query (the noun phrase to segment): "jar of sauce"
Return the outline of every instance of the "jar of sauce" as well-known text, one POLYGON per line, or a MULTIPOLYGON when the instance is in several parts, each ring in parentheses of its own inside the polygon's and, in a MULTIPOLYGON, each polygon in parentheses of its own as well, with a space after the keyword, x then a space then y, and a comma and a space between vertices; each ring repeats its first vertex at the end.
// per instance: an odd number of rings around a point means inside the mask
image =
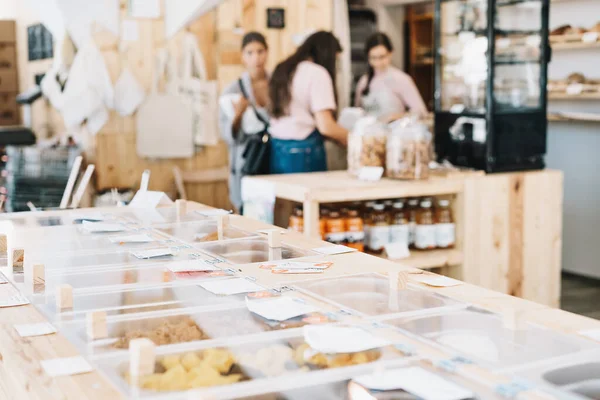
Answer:
POLYGON ((436 243, 438 248, 446 249, 453 248, 455 245, 456 240, 455 225, 450 207, 450 201, 447 199, 439 199, 435 210, 436 232, 436 243))
POLYGON ((432 199, 427 198, 420 201, 420 207, 417 212, 416 218, 415 241, 415 248, 421 250, 430 250, 436 248, 436 227, 434 221, 434 216, 432 206, 432 199))
POLYGON ((370 231, 369 244, 369 250, 375 254, 380 254, 383 252, 385 245, 389 243, 390 229, 389 216, 385 210, 385 205, 382 203, 377 203, 374 205, 369 224, 370 231))
POLYGON ((345 221, 341 214, 338 210, 331 210, 328 217, 326 221, 326 227, 325 240, 331 243, 336 244, 345 244, 346 239, 345 226, 345 221))
POLYGON ((364 243, 365 237, 364 228, 364 224, 363 220, 360 216, 357 208, 353 207, 349 209, 345 219, 345 227, 346 245, 349 247, 354 248, 361 252, 363 252, 365 248, 364 243))
POLYGON ((409 222, 404 200, 396 200, 393 204, 393 210, 391 219, 390 232, 390 243, 403 243, 409 246, 409 222))
POLYGON ((295 206, 293 211, 289 218, 289 222, 288 229, 295 232, 303 233, 304 229, 303 210, 302 206, 298 205, 299 206, 295 206))
POLYGON ((325 207, 321 207, 320 210, 319 229, 320 235, 322 240, 325 240, 327 219, 328 219, 329 214, 329 208, 325 207))

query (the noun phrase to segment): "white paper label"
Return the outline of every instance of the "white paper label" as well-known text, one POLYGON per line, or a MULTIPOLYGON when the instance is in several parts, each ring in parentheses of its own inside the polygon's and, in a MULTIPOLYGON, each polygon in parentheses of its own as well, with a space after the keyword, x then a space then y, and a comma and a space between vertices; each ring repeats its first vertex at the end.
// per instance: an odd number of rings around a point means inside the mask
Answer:
POLYGON ((390 243, 385 246, 385 251, 389 259, 394 260, 406 259, 406 258, 410 257, 410 253, 407 242, 401 243, 390 243))
POLYGON ((384 168, 382 167, 363 167, 359 170, 358 175, 358 179, 364 181, 377 181, 381 180, 382 177, 384 172, 384 168))
POLYGON ((260 269, 281 269, 285 270, 298 269, 309 269, 307 268, 315 269, 319 269, 324 270, 330 267, 334 263, 330 262, 307 262, 293 261, 291 262, 287 262, 276 264, 270 266, 266 264, 261 265, 260 269))
POLYGON ((595 329, 591 330, 583 330, 578 332, 579 334, 587 337, 593 340, 600 342, 600 329, 595 329))
POLYGON ((82 228, 89 233, 120 232, 124 231, 125 227, 120 224, 113 224, 98 222, 92 222, 85 220, 82 223, 82 228))
POLYGON ((318 307, 311 305, 290 297, 275 297, 277 298, 254 300, 245 299, 248 310, 269 320, 283 321, 307 314, 320 311, 318 307))
POLYGON ((155 249, 152 249, 136 251, 129 252, 134 256, 139 259, 147 259, 168 256, 173 256, 174 254, 170 248, 159 248, 155 249))
POLYGON ((410 239, 409 224, 404 224, 402 225, 394 225, 390 226, 390 243, 402 243, 408 245, 410 239))
POLYGON ((342 243, 346 240, 346 236, 345 232, 338 232, 336 233, 327 233, 325 236, 325 240, 331 243, 342 243))
POLYGON ((378 337, 363 329, 356 327, 350 327, 323 325, 308 325, 303 328, 305 341, 310 346, 312 350, 326 354, 345 353, 354 353, 384 347, 390 345, 390 342, 386 339, 378 337))
POLYGON ((5 308, 10 307, 21 306, 30 304, 29 300, 24 296, 20 293, 18 293, 13 287, 12 291, 15 292, 10 295, 6 296, 3 295, 0 299, 0 308, 5 308))
POLYGON ((427 285, 435 287, 451 287, 461 285, 463 284, 463 282, 450 278, 444 276, 432 275, 420 275, 413 278, 416 280, 427 285))
POLYGON ((288 269, 274 268, 270 271, 275 274, 321 274, 325 271, 324 269, 316 268, 306 268, 288 269))
POLYGON ((582 37, 582 41, 585 43, 592 43, 597 41, 599 36, 598 32, 585 32, 582 37))
POLYGON ((14 325, 15 329, 21 337, 30 337, 47 335, 56 333, 57 331, 55 327, 51 323, 47 322, 41 322, 43 323, 25 324, 14 325))
POLYGON ((234 278, 232 279, 225 279, 205 282, 200 284, 201 287, 210 292, 219 295, 231 295, 255 292, 267 290, 265 288, 255 283, 243 278, 234 278))
POLYGON ((213 265, 203 260, 189 260, 180 262, 168 264, 167 267, 169 270, 175 273, 182 272, 194 272, 215 271, 219 271, 220 269, 213 265))
POLYGON ((370 250, 379 251, 383 250, 384 246, 389 243, 390 237, 390 226, 371 226, 369 246, 370 250))
POLYGON ((155 240, 153 238, 146 234, 134 234, 136 235, 131 235, 112 237, 108 239, 112 243, 147 243, 152 242, 155 240))
POLYGON ((231 212, 226 210, 220 209, 216 209, 212 210, 207 210, 197 211, 197 213, 203 216, 208 217, 213 217, 232 214, 231 213, 231 212))
POLYGON ((372 390, 390 391, 391 390, 404 390, 417 397, 424 400, 460 400, 473 398, 474 394, 468 390, 461 387, 435 374, 429 372, 419 367, 404 368, 391 370, 384 370, 380 372, 355 378, 354 381, 366 388, 372 390))
POLYGON ((357 251, 356 249, 341 245, 336 245, 334 246, 329 246, 317 248, 313 249, 313 251, 326 255, 332 255, 343 254, 357 251))
POLYGON ((436 241, 437 247, 446 248, 455 244, 456 237, 455 236, 455 223, 446 223, 442 224, 435 224, 436 234, 436 241))
POLYGON ((436 230, 435 225, 417 225, 415 229, 415 247, 418 249, 432 249, 436 247, 436 230))
POLYGON ((455 104, 450 107, 450 113, 458 114, 462 113, 465 109, 465 105, 463 104, 455 104))
POLYGON ((568 85, 566 89, 566 93, 570 95, 578 95, 582 93, 584 88, 583 84, 579 83, 575 83, 568 85))
POLYGON ((355 243, 364 242, 365 238, 365 232, 363 231, 348 231, 350 232, 346 232, 346 240, 350 243, 355 243))
POLYGON ((62 358, 47 360, 42 360, 40 363, 46 374, 51 377, 68 376, 91 372, 94 371, 92 367, 82 356, 76 356, 74 357, 62 358))

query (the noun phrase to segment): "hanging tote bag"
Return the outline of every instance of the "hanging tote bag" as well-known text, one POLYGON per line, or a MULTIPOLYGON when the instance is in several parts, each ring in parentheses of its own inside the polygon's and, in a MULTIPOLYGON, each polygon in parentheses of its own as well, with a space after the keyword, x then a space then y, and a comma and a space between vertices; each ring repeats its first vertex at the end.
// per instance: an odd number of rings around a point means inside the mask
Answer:
POLYGON ((244 165, 242 168, 242 175, 260 175, 269 174, 270 170, 270 154, 271 138, 268 131, 269 123, 260 115, 251 101, 244 87, 242 79, 239 79, 238 82, 240 90, 245 99, 249 101, 251 107, 257 119, 265 125, 261 132, 251 135, 247 141, 245 149, 243 153, 244 165))
POLYGON ((218 85, 217 81, 208 81, 207 76, 204 57, 198 47, 196 39, 193 34, 187 33, 184 37, 184 42, 183 61, 181 77, 178 84, 178 91, 181 97, 185 99, 191 106, 193 114, 193 128, 194 144, 200 146, 213 146, 217 144, 220 137, 218 123, 218 85))
POLYGON ((138 156, 152 158, 187 158, 194 155, 192 120, 192 111, 190 103, 178 95, 173 82, 168 80, 174 78, 175 69, 169 60, 169 56, 166 49, 161 49, 156 58, 157 63, 154 73, 152 91, 139 108, 136 116, 137 136, 136 144, 138 156), (167 75, 166 93, 158 93, 159 80, 163 75, 167 75))

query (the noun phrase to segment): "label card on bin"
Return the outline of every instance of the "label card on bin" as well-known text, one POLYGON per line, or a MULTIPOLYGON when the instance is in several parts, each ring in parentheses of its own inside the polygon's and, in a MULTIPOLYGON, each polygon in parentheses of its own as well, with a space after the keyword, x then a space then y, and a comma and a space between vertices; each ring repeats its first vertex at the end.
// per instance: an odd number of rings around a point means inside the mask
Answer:
POLYGON ((231 279, 225 279, 205 282, 198 285, 206 290, 214 294, 221 295, 231 295, 264 291, 265 288, 255 283, 243 278, 235 278, 231 279))
POLYGON ((426 400, 460 400, 473 398, 474 394, 470 391, 447 380, 437 375, 418 367, 409 367, 390 370, 385 370, 368 375, 357 377, 352 380, 366 388, 372 390, 388 391, 395 390, 403 390, 420 398, 426 400))
POLYGON ((175 273, 182 272, 194 272, 215 271, 219 271, 220 269, 213 265, 203 260, 185 260, 187 261, 178 262, 166 266, 169 270, 175 273))
POLYGON ((134 256, 139 259, 147 259, 168 256, 174 256, 173 251, 169 248, 158 248, 152 249, 136 251, 129 252, 134 256))
POLYGON ((129 235, 113 237, 109 238, 110 243, 147 243, 155 241, 152 237, 146 234, 135 234, 133 235, 129 235))
POLYGON ((450 278, 443 276, 425 275, 421 275, 415 278, 418 282, 431 286, 436 287, 451 287, 461 285, 463 284, 463 282, 450 278))
POLYGON ((384 167, 361 167, 358 173, 358 179, 364 181, 371 181, 373 182, 381 180, 384 172, 384 167))
POLYGON ((341 245, 334 245, 332 246, 327 246, 318 248, 314 248, 313 251, 326 255, 332 255, 343 254, 357 251, 356 249, 341 245))
POLYGON ((232 214, 231 213, 231 212, 226 210, 220 209, 216 209, 212 210, 207 210, 197 211, 197 213, 205 217, 213 217, 232 214))
POLYGON ((15 329, 21 337, 30 337, 47 335, 56 333, 57 329, 49 322, 40 322, 42 323, 24 324, 14 325, 15 329))
POLYGON ((394 260, 398 260, 405 259, 410 257, 410 252, 407 243, 390 243, 385 245, 385 251, 389 259, 394 260))
POLYGON ((94 371, 92 367, 82 356, 74 356, 76 357, 61 358, 46 360, 42 360, 40 363, 46 374, 51 377, 68 376, 91 372, 94 371))
POLYGON ((347 327, 323 325, 308 325, 303 328, 305 341, 312 349, 319 352, 328 354, 343 353, 352 353, 370 350, 383 347, 390 345, 390 342, 386 339, 378 337, 363 329, 356 327, 347 327))
POLYGON ((319 311, 318 307, 311 305, 290 297, 276 297, 267 299, 253 300, 246 299, 246 303, 248 310, 268 320, 282 321, 319 311))

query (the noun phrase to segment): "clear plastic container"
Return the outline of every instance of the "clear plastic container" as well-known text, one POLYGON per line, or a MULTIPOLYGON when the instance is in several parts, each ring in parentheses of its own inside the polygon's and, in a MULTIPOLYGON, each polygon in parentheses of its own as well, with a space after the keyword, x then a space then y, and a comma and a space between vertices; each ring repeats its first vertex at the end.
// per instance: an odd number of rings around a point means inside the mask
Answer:
POLYGON ((53 296, 58 285, 67 284, 71 286, 76 293, 94 290, 126 289, 147 286, 152 286, 164 283, 179 281, 201 280, 210 277, 228 276, 232 273, 226 270, 229 264, 221 263, 217 260, 214 266, 221 267, 218 271, 204 272, 198 272, 191 276, 187 273, 173 272, 169 269, 170 264, 176 267, 177 263, 170 263, 158 262, 151 264, 134 265, 111 268, 82 268, 78 270, 68 270, 60 269, 46 270, 45 277, 44 294, 53 296))
POLYGON ((52 270, 74 271, 84 272, 94 268, 104 268, 129 266, 138 265, 148 265, 160 263, 191 260, 204 257, 199 252, 186 245, 175 243, 171 245, 158 245, 152 246, 142 249, 133 249, 109 252, 100 252, 94 251, 87 252, 69 253, 65 252, 48 254, 49 253, 35 253, 27 257, 32 264, 44 264, 47 271, 52 270), (162 250, 166 253, 170 251, 170 254, 147 258, 138 257, 134 254, 142 255, 141 252, 148 252, 152 250, 162 250))
POLYGON ((381 167, 385 168, 386 160, 386 146, 388 131, 387 127, 372 116, 367 116, 358 120, 353 131, 348 137, 348 152, 347 156, 349 172, 354 175, 358 175, 362 167, 381 167))
POLYGON ((594 348, 593 343, 527 323, 511 326, 512 321, 506 321, 502 316, 481 309, 470 307, 466 309, 449 311, 442 313, 386 320, 385 323, 393 325, 404 331, 428 342, 432 342, 448 350, 457 352, 463 356, 493 368, 504 368, 521 365, 574 353, 594 348))
MULTIPOLYGON (((218 233, 216 221, 204 221, 200 222, 190 222, 178 224, 166 225, 158 225, 154 228, 159 232, 190 244, 197 243, 209 242, 218 240, 218 233)), ((228 227, 224 229, 223 235, 223 239, 237 239, 249 237, 255 237, 259 235, 228 227)))
POLYGON ((533 366, 516 368, 512 373, 517 377, 524 378, 555 395, 570 399, 591 400, 600 398, 600 350, 588 351, 583 354, 570 355, 562 358, 543 363, 539 363, 533 366))
POLYGON ((386 170, 386 176, 392 178, 410 180, 427 179, 429 176, 429 166, 432 143, 432 136, 425 125, 418 122, 415 117, 407 117, 395 122, 392 126, 392 132, 387 141, 386 170))
MULTIPOLYGON (((95 311, 104 311, 109 316, 183 308, 191 306, 207 306, 242 302, 245 298, 233 296, 218 296, 211 293, 198 286, 198 280, 183 282, 178 280, 149 287, 144 285, 140 287, 134 286, 127 289, 118 288, 96 291, 91 290, 75 291, 73 298, 73 307, 69 310, 61 311, 56 308, 56 298, 52 294, 48 296, 38 296, 39 303, 33 303, 51 322, 59 322, 85 319, 88 312, 95 311)), ((219 276, 208 276, 199 280, 219 279, 219 276)))
POLYGON ((246 264, 298 258, 317 255, 315 252, 298 249, 291 246, 285 245, 279 248, 270 248, 267 240, 261 238, 259 239, 246 239, 234 240, 223 242, 215 242, 194 246, 200 250, 221 257, 234 264, 246 264))
POLYGON ((180 222, 186 222, 207 220, 208 218, 195 211, 190 211, 183 215, 178 215, 176 207, 166 207, 151 209, 127 207, 127 210, 125 214, 121 214, 138 222, 144 225, 156 225, 180 222))
POLYGON ((393 360, 399 360, 403 358, 400 352, 391 347, 352 354, 332 356, 330 360, 337 360, 338 364, 327 367, 313 364, 314 359, 324 356, 313 352, 312 358, 306 356, 311 350, 304 343, 301 331, 294 329, 241 338, 233 338, 220 343, 216 346, 212 341, 160 347, 156 351, 156 359, 155 374, 144 377, 136 384, 130 385, 128 381, 129 358, 127 353, 96 359, 96 365, 124 395, 136 398, 153 398, 175 399, 204 398, 229 399, 256 393, 267 393, 277 388, 286 378, 288 384, 309 386, 311 381, 325 375, 338 373, 349 376, 371 372, 375 368, 393 360), (165 376, 166 364, 169 368, 165 376))
POLYGON ((441 295, 410 287, 403 290, 390 290, 390 281, 386 276, 375 273, 362 274, 351 275, 332 278, 308 280, 294 283, 294 287, 310 295, 337 306, 344 310, 370 317, 379 317, 395 314, 429 312, 437 308, 448 308, 467 307, 464 304, 441 295))

